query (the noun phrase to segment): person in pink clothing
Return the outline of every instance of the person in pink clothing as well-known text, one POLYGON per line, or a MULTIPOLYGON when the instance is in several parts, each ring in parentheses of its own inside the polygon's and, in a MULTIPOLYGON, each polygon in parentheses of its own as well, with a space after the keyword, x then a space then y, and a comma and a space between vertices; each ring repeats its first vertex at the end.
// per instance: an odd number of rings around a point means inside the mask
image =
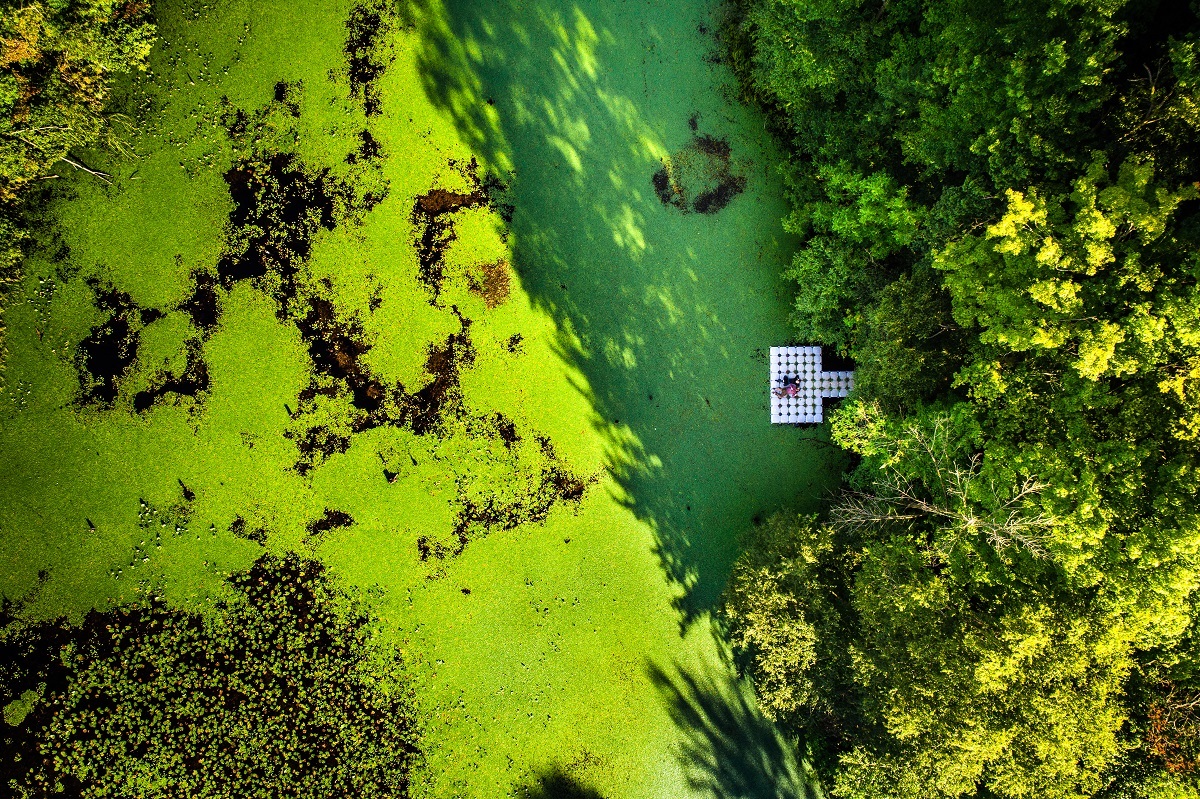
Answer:
POLYGON ((785 375, 782 380, 782 385, 774 390, 775 395, 779 397, 798 397, 800 390, 800 381, 799 376, 785 375))

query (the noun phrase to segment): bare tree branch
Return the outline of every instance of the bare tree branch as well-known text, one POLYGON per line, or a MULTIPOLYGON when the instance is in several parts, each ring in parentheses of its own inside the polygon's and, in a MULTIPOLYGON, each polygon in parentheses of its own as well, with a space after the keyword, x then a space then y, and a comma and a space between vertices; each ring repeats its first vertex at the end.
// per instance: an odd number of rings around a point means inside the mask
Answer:
POLYGON ((94 170, 67 156, 62 156, 60 160, 74 167, 98 178, 107 184, 111 185, 111 175, 97 170, 94 170))
POLYGON ((905 432, 932 469, 936 482, 929 486, 915 482, 901 473, 895 465, 897 452, 885 462, 873 492, 847 492, 833 508, 831 517, 834 524, 855 531, 877 526, 932 517, 940 521, 943 534, 933 547, 941 557, 947 557, 963 538, 982 536, 988 544, 998 551, 1014 546, 1023 547, 1039 558, 1045 556, 1044 535, 1057 521, 1043 510, 1032 510, 1046 485, 1028 476, 1011 491, 1002 491, 992 479, 984 483, 981 475, 982 457, 978 452, 965 460, 955 459, 950 455, 946 420, 938 419, 930 431, 914 425, 905 432))

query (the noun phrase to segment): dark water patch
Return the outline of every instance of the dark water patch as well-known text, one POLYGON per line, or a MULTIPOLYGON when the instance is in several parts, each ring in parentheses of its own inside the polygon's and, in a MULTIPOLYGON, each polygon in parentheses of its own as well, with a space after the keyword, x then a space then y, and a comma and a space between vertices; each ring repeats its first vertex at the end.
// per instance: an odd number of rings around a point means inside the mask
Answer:
POLYGON ((348 74, 352 97, 363 102, 364 112, 369 117, 381 113, 382 99, 376 83, 395 57, 384 52, 383 44, 391 28, 392 15, 391 4, 382 0, 363 0, 352 9, 346 23, 347 37, 344 52, 347 58, 348 74))
POLYGON ((177 309, 187 314, 196 328, 206 335, 214 329, 219 319, 220 312, 217 277, 209 272, 197 270, 191 276, 193 286, 192 293, 177 309))
MULTIPOLYGON (((371 371, 364 357, 372 347, 359 320, 341 318, 332 300, 309 296, 309 309, 303 317, 294 319, 309 350, 315 373, 313 381, 301 392, 294 418, 302 422, 310 413, 317 418, 332 410, 335 420, 288 432, 301 453, 295 471, 305 476, 322 461, 348 449, 354 435, 381 426, 406 427, 418 436, 444 436, 446 419, 465 417, 460 377, 475 363, 476 353, 471 337, 472 321, 451 305, 461 327, 440 343, 429 344, 424 368, 431 379, 419 390, 411 393, 398 383, 390 387, 371 371)), ((465 418, 467 435, 501 440, 513 461, 517 491, 502 496, 461 487, 455 526, 448 541, 427 536, 418 543, 423 558, 451 558, 462 552, 469 541, 499 529, 511 529, 521 524, 542 522, 557 503, 580 503, 589 482, 575 474, 559 459, 548 437, 538 436, 537 463, 521 466, 522 454, 516 446, 521 439, 514 421, 498 413, 489 416, 465 418)), ((347 513, 330 510, 310 528, 306 542, 315 547, 327 530, 354 523, 347 513)), ((383 476, 391 484, 399 479, 399 470, 384 461, 383 476)))
POLYGON ((358 133, 359 145, 347 154, 345 161, 353 168, 350 178, 356 193, 356 207, 350 209, 351 213, 361 215, 372 210, 387 197, 390 189, 390 183, 384 175, 383 166, 386 156, 379 142, 366 128, 358 133))
POLYGON ((505 347, 507 351, 514 354, 518 354, 523 351, 523 344, 524 340, 522 334, 518 333, 515 333, 508 338, 505 343, 505 347))
POLYGON ((251 529, 248 526, 245 519, 239 515, 231 523, 229 527, 230 533, 239 538, 253 542, 263 546, 266 544, 267 532, 265 528, 261 526, 251 529))
POLYGON ((382 147, 376 138, 366 128, 358 133, 359 143, 358 147, 350 152, 345 159, 348 164, 354 165, 364 162, 378 161, 384 157, 382 147))
POLYGON ((681 188, 672 184, 671 177, 666 165, 653 174, 651 180, 656 196, 665 205, 672 205, 685 212, 689 210, 681 188))
MULTIPOLYGON (((728 141, 705 134, 696 134, 685 148, 663 161, 663 167, 652 174, 651 183, 656 195, 663 204, 674 207, 685 213, 713 214, 721 210, 746 189, 747 181, 744 175, 736 174, 733 167, 732 150, 728 141)), ((694 132, 698 126, 698 119, 694 114, 689 120, 689 126, 694 132)))
POLYGON ((355 520, 349 513, 341 510, 326 508, 322 516, 307 525, 307 534, 305 538, 305 544, 310 547, 315 548, 321 543, 326 535, 331 531, 352 526, 355 520))
MULTIPOLYGON (((221 122, 230 138, 239 139, 245 136, 249 130, 250 124, 250 115, 243 109, 227 106, 221 116, 221 122)), ((227 97, 222 99, 227 105, 229 101, 227 97)))
POLYGON ((701 134, 694 139, 693 145, 697 150, 710 156, 728 161, 731 156, 731 148, 727 140, 722 139, 718 139, 707 134, 701 134))
POLYGON ((430 345, 425 369, 433 378, 426 386, 411 396, 405 404, 405 418, 411 430, 419 436, 437 432, 443 416, 451 406, 461 410, 460 378, 462 369, 473 365, 476 353, 469 334, 471 321, 459 314, 461 329, 458 333, 450 334, 442 345, 430 345))
POLYGON ((184 371, 178 375, 159 373, 151 381, 150 387, 135 394, 133 401, 134 410, 140 413, 145 412, 170 395, 178 397, 189 397, 200 401, 210 388, 210 380, 207 364, 203 356, 203 345, 199 339, 191 339, 185 342, 186 362, 184 371))
POLYGON ((496 430, 501 439, 509 449, 521 440, 517 432, 516 427, 514 422, 502 413, 496 412, 492 418, 496 430))
POLYGON ((371 348, 361 324, 357 319, 339 320, 332 302, 322 297, 308 297, 309 309, 303 317, 296 320, 297 327, 308 346, 310 357, 316 370, 345 384, 353 394, 353 403, 356 408, 369 412, 377 410, 385 398, 386 390, 380 381, 373 376, 360 360, 371 348))
POLYGON ((185 502, 190 503, 194 501, 196 497, 195 492, 184 483, 181 478, 177 478, 177 481, 180 487, 185 502))
POLYGON ((139 313, 139 318, 142 326, 144 327, 149 325, 165 316, 165 312, 154 308, 142 308, 139 313))
POLYGON ((120 381, 127 373, 136 359, 139 345, 142 313, 130 295, 109 285, 101 285, 97 280, 89 280, 88 284, 94 293, 94 305, 107 318, 92 329, 79 346, 76 357, 76 367, 79 375, 82 403, 108 408, 113 406, 118 395, 120 381))
MULTIPOLYGON (((493 210, 499 215, 506 225, 512 225, 515 212, 515 205, 509 201, 510 193, 510 186, 494 174, 488 173, 482 181, 482 187, 493 210)), ((504 236, 508 235, 505 230, 504 236)))
POLYGON ((273 92, 273 100, 288 110, 292 117, 296 118, 300 118, 301 110, 299 105, 300 87, 299 82, 291 83, 284 81, 280 81, 275 84, 273 92))
POLYGON ((293 468, 302 476, 306 475, 320 462, 334 455, 346 452, 350 445, 350 436, 331 430, 327 425, 317 425, 308 428, 299 433, 285 432, 284 436, 293 439, 301 456, 293 468))
POLYGON ((737 176, 730 180, 721 182, 713 188, 700 194, 693 203, 693 208, 697 213, 708 214, 715 213, 725 207, 735 197, 744 191, 746 184, 746 179, 741 176, 737 176))
POLYGON ((486 202, 486 196, 481 189, 467 193, 454 192, 444 189, 433 189, 428 192, 418 196, 415 203, 414 212, 417 218, 426 220, 435 218, 444 214, 467 208, 479 206, 486 202))
POLYGON ((328 167, 316 168, 304 163, 294 152, 271 150, 269 142, 291 127, 287 120, 280 121, 280 108, 300 110, 295 100, 300 84, 277 84, 276 100, 250 114, 226 101, 222 119, 241 156, 224 175, 233 206, 226 225, 226 248, 217 265, 218 282, 227 290, 240 281, 273 277, 258 286, 271 291, 280 305, 279 318, 286 319, 297 290, 296 275, 310 254, 314 238, 320 230, 331 230, 348 221, 357 221, 386 198, 389 186, 382 170, 380 146, 367 130, 360 131, 359 146, 345 158, 353 167, 347 177, 335 177, 328 167))
POLYGON ((275 153, 263 158, 241 158, 224 176, 234 206, 228 219, 226 252, 218 262, 217 273, 226 290, 238 281, 262 277, 273 271, 280 279, 281 305, 286 309, 287 299, 295 294, 294 278, 300 264, 308 258, 314 237, 320 229, 333 230, 336 225, 336 211, 347 190, 331 176, 328 168, 316 171, 305 169, 292 153, 275 153))
POLYGON ((559 458, 548 438, 537 436, 545 459, 537 473, 526 476, 524 485, 510 497, 503 497, 489 489, 473 495, 464 484, 459 484, 458 508, 451 540, 442 540, 423 535, 416 543, 421 560, 454 558, 462 553, 471 541, 499 530, 511 530, 522 525, 543 523, 555 506, 564 503, 579 504, 595 478, 583 478, 573 473, 559 458))
POLYGON ((332 301, 321 297, 309 297, 309 311, 295 322, 308 348, 315 372, 314 381, 299 394, 300 405, 292 418, 300 420, 329 400, 348 399, 346 426, 335 431, 327 423, 285 434, 295 440, 301 456, 295 467, 299 473, 306 474, 318 463, 334 454, 347 451, 352 435, 380 427, 408 427, 419 436, 439 432, 445 414, 461 412, 460 371, 474 363, 475 353, 469 334, 470 321, 452 308, 460 321, 461 331, 449 335, 443 343, 429 345, 425 366, 432 379, 419 391, 410 394, 399 382, 389 386, 368 367, 363 358, 371 349, 361 322, 354 318, 341 320, 332 301))
POLYGON ((822 369, 825 371, 853 371, 855 368, 855 363, 853 359, 840 353, 835 347, 827 346, 821 346, 822 360, 822 369))

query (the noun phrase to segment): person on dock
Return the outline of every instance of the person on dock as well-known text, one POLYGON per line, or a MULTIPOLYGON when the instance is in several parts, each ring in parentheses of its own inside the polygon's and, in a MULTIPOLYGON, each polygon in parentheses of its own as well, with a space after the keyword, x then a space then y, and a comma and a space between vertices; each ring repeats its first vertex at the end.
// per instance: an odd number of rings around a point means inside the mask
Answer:
POLYGON ((777 397, 795 397, 799 395, 800 389, 800 378, 796 375, 785 375, 782 379, 782 384, 773 391, 777 397))

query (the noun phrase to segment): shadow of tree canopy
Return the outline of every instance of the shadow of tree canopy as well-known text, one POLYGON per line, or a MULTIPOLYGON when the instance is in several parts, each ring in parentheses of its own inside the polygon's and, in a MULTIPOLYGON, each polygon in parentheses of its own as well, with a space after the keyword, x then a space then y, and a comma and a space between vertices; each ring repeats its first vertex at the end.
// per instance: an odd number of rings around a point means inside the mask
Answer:
POLYGON ((525 799, 605 799, 600 793, 593 789, 584 785, 562 768, 556 766, 538 776, 533 786, 524 789, 520 795, 525 799))
POLYGON ((684 733, 684 742, 678 755, 691 788, 700 794, 720 799, 814 799, 821 795, 809 785, 798 757, 799 747, 785 740, 773 724, 760 713, 749 687, 726 673, 713 675, 690 672, 676 664, 670 673, 651 663, 648 667, 649 675, 676 724, 684 733))
POLYGON ((779 275, 792 250, 779 222, 786 210, 762 120, 733 101, 733 76, 716 61, 712 0, 668 0, 652 4, 620 4, 602 0, 565 4, 544 0, 415 0, 404 14, 420 36, 418 60, 427 96, 454 119, 458 130, 505 189, 503 201, 514 206, 510 235, 515 271, 534 303, 558 323, 557 350, 586 379, 577 386, 594 408, 592 423, 607 442, 608 469, 616 478, 618 498, 655 529, 659 558, 672 579, 685 588, 679 604, 686 621, 715 603, 727 580, 739 533, 781 506, 809 512, 837 476, 841 461, 816 433, 768 424, 767 347, 789 341, 790 288, 779 275), (715 214, 685 212, 658 197, 652 178, 699 136, 729 148, 729 168, 744 180, 745 190, 715 214))

